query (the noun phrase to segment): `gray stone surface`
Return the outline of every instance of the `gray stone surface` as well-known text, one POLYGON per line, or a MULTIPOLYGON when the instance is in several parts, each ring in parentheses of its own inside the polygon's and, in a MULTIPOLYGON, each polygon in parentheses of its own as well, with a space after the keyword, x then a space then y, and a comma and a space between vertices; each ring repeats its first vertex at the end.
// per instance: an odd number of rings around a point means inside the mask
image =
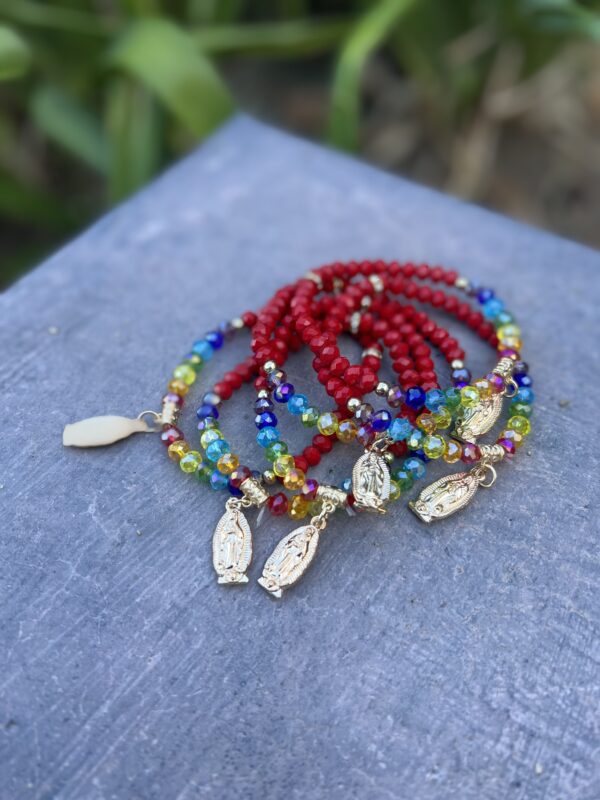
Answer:
MULTIPOLYGON (((591 251, 497 217, 239 118, 145 191, 109 215, 0 298, 0 376, 6 411, 0 446, 1 567, 0 646, 1 798, 159 800, 198 798, 293 798, 594 800, 600 796, 599 738, 598 383, 599 256, 591 251), (458 266, 467 276, 495 286, 521 320, 538 399, 534 436, 514 464, 500 466, 500 481, 461 515, 427 529, 400 503, 385 521, 368 517, 333 522, 315 563, 301 584, 277 604, 255 582, 261 563, 290 522, 267 523, 258 532, 252 583, 238 592, 215 585, 208 544, 224 498, 199 487, 166 459, 156 439, 142 435, 101 451, 62 450, 60 433, 65 422, 102 412, 132 414, 157 404, 169 371, 191 342, 221 318, 260 304, 281 282, 327 260, 363 257, 409 258, 458 266)), ((256 463, 248 392, 222 424, 256 463)), ((465 335, 476 372, 492 364, 491 352, 465 335)), ((290 367, 295 379, 322 401, 301 358, 290 367)), ((330 466, 328 479, 340 480, 350 463, 348 455, 330 466)), ((234 357, 230 352, 205 373, 204 386, 234 357)))

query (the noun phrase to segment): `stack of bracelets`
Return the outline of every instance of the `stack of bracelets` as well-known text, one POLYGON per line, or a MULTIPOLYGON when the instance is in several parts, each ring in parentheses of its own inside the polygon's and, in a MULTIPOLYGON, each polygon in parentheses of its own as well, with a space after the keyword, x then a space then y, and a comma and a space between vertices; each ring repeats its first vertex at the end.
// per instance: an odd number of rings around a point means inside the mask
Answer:
POLYGON ((282 539, 266 562, 259 583, 276 598, 301 577, 314 557, 321 532, 337 508, 386 514, 388 504, 408 494, 417 480, 423 479, 430 460, 466 464, 469 470, 446 475, 425 488, 408 505, 424 523, 444 518, 465 506, 480 487, 490 487, 498 477, 494 464, 514 455, 529 433, 534 396, 527 366, 521 359, 521 330, 492 289, 476 287, 455 271, 409 263, 367 261, 328 264, 279 289, 258 313, 247 312, 203 336, 175 368, 159 412, 142 412, 138 418, 100 417, 66 426, 63 443, 78 446, 106 444, 138 431, 158 432, 170 459, 208 488, 226 493, 225 510, 213 535, 213 561, 219 584, 245 584, 252 555, 252 533, 244 510, 262 506, 275 516, 287 515, 294 521, 308 520, 282 539), (197 410, 199 445, 189 443, 177 423, 184 402, 203 369, 238 331, 249 330, 251 353, 205 393, 197 410), (226 401, 245 383, 253 381, 256 392, 254 420, 262 470, 243 465, 222 430, 226 401), (412 302, 452 314, 497 350, 497 362, 487 375, 473 380, 459 342, 412 302), (286 378, 285 366, 289 355, 307 346, 314 355, 312 367, 331 401, 328 409, 319 408, 286 378), (340 475, 337 487, 320 483, 308 475, 337 443, 361 448, 351 476, 340 475), (279 418, 286 412, 314 434, 302 452, 292 455, 280 432, 279 418), (450 366, 452 386, 440 389, 431 347, 438 349, 450 366), (360 363, 352 364, 340 351, 339 336, 351 336, 363 348, 360 363), (501 415, 504 397, 509 399, 508 419, 494 443, 479 443, 479 438, 491 430, 501 415), (395 375, 392 384, 379 378, 383 355, 388 357, 395 375))

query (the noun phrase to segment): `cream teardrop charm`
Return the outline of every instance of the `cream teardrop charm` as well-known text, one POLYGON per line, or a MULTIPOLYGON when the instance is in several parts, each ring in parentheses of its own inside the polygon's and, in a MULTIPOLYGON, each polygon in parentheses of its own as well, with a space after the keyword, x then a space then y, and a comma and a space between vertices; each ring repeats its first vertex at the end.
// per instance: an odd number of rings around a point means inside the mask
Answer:
POLYGON ((308 568, 314 557, 319 540, 319 530, 317 526, 309 524, 293 531, 281 540, 265 564, 262 576, 257 582, 275 597, 280 598, 284 589, 296 583, 308 568))
POLYGON ((63 432, 63 446, 91 447, 108 445, 125 438, 134 433, 141 432, 149 433, 156 432, 156 428, 148 424, 145 417, 150 415, 155 419, 159 416, 153 412, 143 412, 140 416, 134 419, 120 416, 109 415, 93 417, 71 424, 66 425, 63 432))
POLYGON ((213 552, 213 565, 218 576, 218 583, 225 584, 231 584, 248 583, 246 572, 252 559, 252 536, 250 527, 238 501, 234 497, 227 501, 225 512, 219 521, 214 532, 212 544, 213 552))
POLYGON ((355 500, 355 506, 360 509, 380 513, 386 513, 385 503, 389 500, 391 484, 389 467, 383 455, 372 450, 367 452, 357 460, 354 466, 352 476, 352 490, 355 500))

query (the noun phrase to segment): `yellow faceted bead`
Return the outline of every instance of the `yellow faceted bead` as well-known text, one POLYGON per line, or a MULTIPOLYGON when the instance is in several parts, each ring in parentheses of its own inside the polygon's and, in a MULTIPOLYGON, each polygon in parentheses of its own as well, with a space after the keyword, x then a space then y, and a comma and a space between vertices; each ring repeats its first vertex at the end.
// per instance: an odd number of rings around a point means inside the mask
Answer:
POLYGON ((504 348, 509 348, 518 351, 522 350, 522 341, 520 337, 515 337, 507 336, 500 340, 499 339, 499 344, 504 348))
POLYGON ((418 427, 426 433, 433 433, 436 429, 436 422, 433 414, 424 412, 417 416, 416 422, 418 427))
POLYGON ((325 412, 319 418, 317 424, 318 429, 321 434, 328 436, 336 433, 339 426, 339 421, 336 415, 330 412, 325 412))
POLYGON ((507 439, 513 442, 515 446, 515 448, 519 448, 523 443, 524 439, 523 435, 511 428, 506 428, 508 429, 503 430, 498 438, 501 439, 507 439))
POLYGON ((189 387, 183 380, 175 378, 170 381, 168 385, 168 391, 177 394, 183 398, 189 392, 189 387))
POLYGON ((228 475, 232 473, 239 465, 239 457, 232 453, 227 453, 222 455, 217 462, 217 467, 219 471, 223 474, 228 475))
POLYGON ((531 425, 529 420, 524 416, 516 415, 508 419, 507 427, 515 431, 523 436, 527 436, 531 430, 531 425))
POLYGON ((452 464, 457 462, 461 459, 462 453, 462 445, 458 442, 451 439, 446 444, 446 450, 443 456, 443 460, 447 463, 452 464))
POLYGON ((461 399, 461 405, 466 408, 471 408, 476 406, 480 402, 480 398, 479 391, 473 386, 466 386, 460 389, 461 399))
POLYGON ((357 434, 357 427, 353 419, 347 419, 340 422, 337 431, 337 438, 344 443, 348 443, 354 440, 357 434))
POLYGON ((426 456, 431 459, 436 459, 442 457, 446 449, 446 443, 443 437, 438 435, 427 435, 423 441, 423 450, 426 456))
POLYGON ((305 479, 305 473, 301 470, 297 468, 293 468, 288 470, 283 479, 283 484, 286 489, 291 490, 298 490, 304 485, 305 479))
POLYGON ((293 456, 287 454, 277 457, 273 463, 273 470, 277 476, 282 477, 286 474, 289 470, 294 468, 295 464, 293 456))
POLYGON ((389 498, 391 501, 395 501, 399 499, 401 495, 401 490, 399 485, 396 481, 392 480, 390 482, 390 493, 389 498))
POLYGON ((478 391, 481 399, 485 399, 490 397, 493 392, 493 388, 491 383, 485 378, 480 378, 473 383, 473 385, 478 391))
POLYGON ((178 380, 182 380, 186 385, 191 386, 196 379, 196 373, 192 366, 188 364, 179 364, 175 369, 173 373, 173 377, 178 380))
POLYGON ((190 450, 183 455, 179 462, 180 468, 187 473, 193 473, 197 471, 202 462, 202 457, 201 452, 190 450))
POLYGON ((507 338, 512 338, 510 337, 519 338, 521 335, 521 330, 519 326, 513 323, 509 323, 498 328, 497 333, 498 340, 502 342, 507 338))
POLYGON ((178 440, 169 445, 168 452, 170 458, 175 461, 179 461, 183 455, 185 455, 190 449, 190 445, 186 441, 182 440, 178 440))
POLYGON ((216 428, 210 428, 210 429, 203 431, 200 437, 200 443, 204 450, 213 442, 219 439, 223 439, 221 432, 216 428))
POLYGON ((446 407, 442 405, 439 410, 433 413, 434 420, 435 420, 437 429, 445 429, 449 428, 452 422, 452 416, 450 410, 446 407))
POLYGON ((300 496, 294 496, 289 506, 288 514, 292 520, 300 520, 307 516, 309 508, 309 502, 300 496))

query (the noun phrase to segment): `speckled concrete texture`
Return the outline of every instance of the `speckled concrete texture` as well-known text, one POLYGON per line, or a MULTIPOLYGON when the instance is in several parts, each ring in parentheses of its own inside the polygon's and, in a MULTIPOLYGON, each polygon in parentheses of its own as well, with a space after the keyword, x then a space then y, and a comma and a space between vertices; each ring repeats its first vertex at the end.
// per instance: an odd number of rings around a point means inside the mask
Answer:
MULTIPOLYGON (((598 476, 598 326, 600 255, 403 181, 240 117, 138 196, 112 213, 0 297, 0 376, 5 411, 0 446, 1 569, 0 642, 1 800, 234 800, 354 800, 596 800, 600 795, 598 476), (194 340, 221 319, 261 304, 282 282, 328 260, 379 257, 452 264, 476 282, 494 286, 521 321, 538 400, 532 437, 513 464, 500 465, 497 486, 479 493, 467 511, 427 528, 400 502, 386 518, 334 519, 308 575, 278 603, 256 585, 261 565, 291 521, 266 521, 258 531, 251 584, 238 590, 217 586, 210 561, 210 538, 224 499, 179 473, 153 436, 140 435, 112 447, 83 452, 61 448, 63 424, 99 413, 133 414, 158 405, 169 371, 194 340)), ((224 429, 246 457, 257 463, 249 390, 223 418, 224 429)), ((326 403, 303 356, 290 363, 290 375, 318 402, 326 403)), ((474 373, 493 363, 491 350, 453 326, 469 349, 474 373)), ((335 482, 347 475, 352 459, 348 449, 316 475, 335 482)), ((202 374, 206 388, 244 346, 240 341, 202 374)), ((303 434, 286 418, 287 437, 299 442, 303 434)), ((192 429, 193 401, 181 424, 192 429)))

